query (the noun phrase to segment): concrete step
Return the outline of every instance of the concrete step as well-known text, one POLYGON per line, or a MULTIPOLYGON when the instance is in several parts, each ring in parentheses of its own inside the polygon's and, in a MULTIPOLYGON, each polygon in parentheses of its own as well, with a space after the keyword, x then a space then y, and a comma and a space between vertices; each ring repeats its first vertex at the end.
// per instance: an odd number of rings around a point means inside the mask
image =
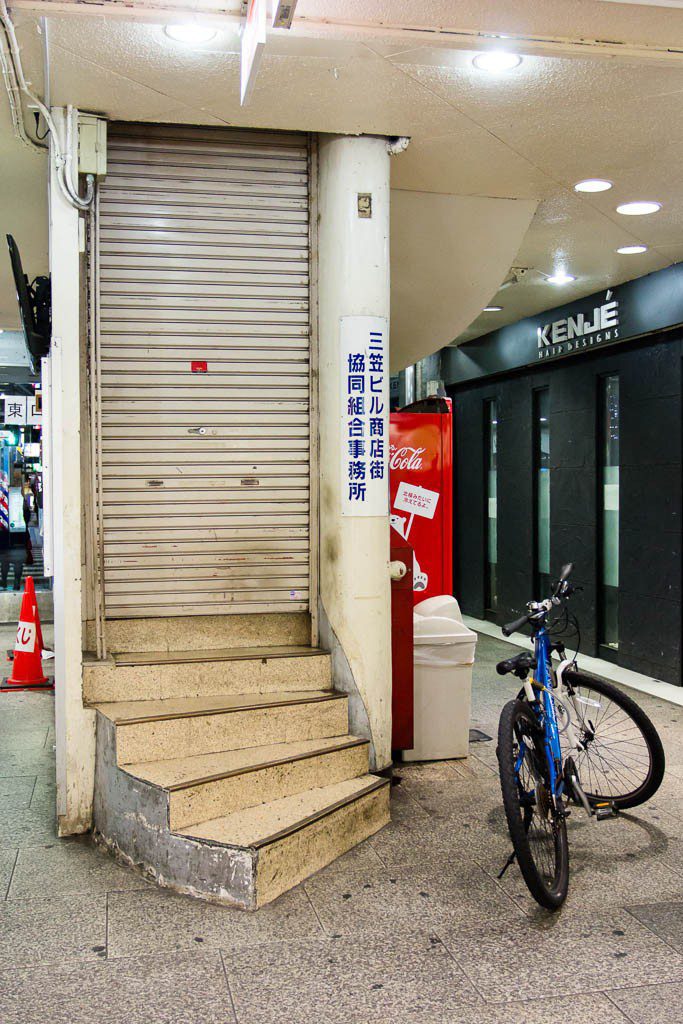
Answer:
MULTIPOLYGON (((258 645, 263 646, 310 645, 311 629, 310 616, 306 613, 282 613, 173 616, 149 618, 107 619, 105 629, 108 653, 162 651, 246 647, 258 645)), ((89 620, 86 624, 86 651, 96 651, 95 623, 89 620)))
POLYGON ((257 908, 274 899, 335 859, 384 826, 389 820, 389 780, 366 775, 310 790, 257 806, 244 809, 179 830, 180 835, 191 841, 198 841, 218 847, 239 848, 252 851, 254 904, 257 908))
POLYGON ((304 691, 262 694, 246 693, 232 695, 173 698, 161 700, 127 701, 95 704, 97 711, 115 726, 117 763, 122 766, 143 761, 152 761, 309 739, 346 735, 348 730, 347 696, 331 691, 304 691))
POLYGON ((85 657, 83 671, 83 692, 86 703, 159 700, 168 698, 245 693, 261 693, 300 690, 322 690, 331 688, 331 662, 329 653, 303 645, 249 647, 116 653, 103 662, 85 657))
POLYGON ((364 775, 368 773, 368 744, 366 740, 347 735, 339 737, 320 738, 150 762, 127 764, 124 771, 135 777, 169 792, 169 824, 173 831, 199 822, 226 815, 240 809, 281 799, 324 784, 332 784, 364 775))

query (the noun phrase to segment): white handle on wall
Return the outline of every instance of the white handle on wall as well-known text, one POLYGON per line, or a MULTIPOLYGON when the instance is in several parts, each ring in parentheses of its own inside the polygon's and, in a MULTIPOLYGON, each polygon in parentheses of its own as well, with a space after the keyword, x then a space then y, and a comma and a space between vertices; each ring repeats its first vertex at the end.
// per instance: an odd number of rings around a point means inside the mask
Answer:
POLYGON ((390 576, 392 580, 400 580, 405 576, 408 570, 406 564, 400 561, 390 561, 390 576))

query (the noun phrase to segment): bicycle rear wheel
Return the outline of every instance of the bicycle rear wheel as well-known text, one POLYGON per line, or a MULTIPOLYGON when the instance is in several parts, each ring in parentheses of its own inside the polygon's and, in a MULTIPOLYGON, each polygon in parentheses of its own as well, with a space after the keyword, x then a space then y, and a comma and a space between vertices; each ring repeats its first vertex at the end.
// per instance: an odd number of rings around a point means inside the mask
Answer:
MULTIPOLYGON (((585 746, 582 751, 571 751, 582 787, 591 802, 611 802, 619 809, 633 808, 651 798, 660 786, 665 771, 665 756, 660 738, 651 720, 633 700, 611 683, 577 672, 567 672, 564 678, 569 690, 567 703, 573 706, 572 722, 578 738, 585 746)), ((567 744, 564 731, 561 737, 563 749, 567 744)))
POLYGON ((556 809, 549 788, 543 733, 533 712, 526 703, 518 700, 507 703, 500 717, 498 737, 498 755, 503 801, 510 835, 520 868, 529 891, 540 905, 549 910, 558 910, 567 896, 569 876, 568 842, 564 815, 556 809))

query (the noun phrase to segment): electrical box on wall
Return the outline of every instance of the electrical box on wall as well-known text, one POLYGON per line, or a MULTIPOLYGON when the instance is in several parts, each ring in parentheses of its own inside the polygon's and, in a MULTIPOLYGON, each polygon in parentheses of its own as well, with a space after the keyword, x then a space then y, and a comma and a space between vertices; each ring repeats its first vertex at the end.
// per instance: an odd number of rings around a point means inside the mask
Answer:
POLYGON ((105 176, 107 171, 107 122, 102 118, 89 114, 79 113, 78 118, 79 135, 78 168, 80 174, 92 174, 99 180, 105 176))

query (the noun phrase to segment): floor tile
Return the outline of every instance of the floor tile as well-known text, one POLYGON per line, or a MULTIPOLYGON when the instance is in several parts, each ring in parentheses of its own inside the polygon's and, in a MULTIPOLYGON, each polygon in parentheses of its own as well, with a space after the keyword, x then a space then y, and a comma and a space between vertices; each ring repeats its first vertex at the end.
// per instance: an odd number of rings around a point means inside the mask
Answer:
POLYGON ((497 874, 510 853, 511 844, 505 829, 492 830, 488 821, 482 821, 461 821, 431 822, 428 830, 419 827, 418 821, 401 825, 393 822, 378 833, 369 841, 385 865, 392 868, 442 863, 444 870, 457 871, 462 861, 478 863, 483 860, 493 868, 490 873, 497 874))
POLYGON ((104 953, 106 938, 106 897, 88 898, 73 896, 66 899, 37 899, 17 901, 8 900, 0 904, 0 970, 47 963, 57 963, 71 959, 95 959, 104 953))
POLYGON ((336 871, 334 865, 306 881, 304 885, 322 925, 329 934, 375 931, 379 934, 394 934, 407 927, 430 928, 445 920, 464 928, 479 929, 504 920, 513 926, 521 919, 521 912, 492 879, 477 866, 463 862, 453 871, 444 870, 441 863, 429 863, 419 868, 414 866, 398 869, 380 869, 357 874, 336 871))
POLYGON ((404 780, 416 779, 435 780, 448 779, 452 780, 459 776, 455 761, 444 760, 444 761, 410 762, 395 764, 394 776, 404 780))
POLYGON ((487 1001, 496 1002, 538 998, 539 988, 538 965, 534 957, 522 956, 521 951, 534 951, 541 947, 563 951, 567 958, 566 968, 552 971, 552 991, 555 996, 585 993, 587 991, 683 980, 683 958, 622 910, 611 913, 589 913, 580 918, 539 912, 538 918, 524 923, 515 929, 493 927, 477 935, 469 935, 455 928, 438 928, 437 932, 474 985, 487 1001))
POLYGON ((472 754, 472 745, 470 748, 470 757, 454 762, 454 768, 456 772, 464 778, 479 778, 485 780, 497 777, 497 759, 494 757, 487 760, 485 756, 477 756, 484 751, 481 750, 484 745, 476 744, 477 754, 472 754))
POLYGON ((184 896, 160 892, 155 888, 148 892, 111 893, 108 903, 108 957, 125 957, 146 953, 197 948, 232 948, 236 946, 273 941, 284 938, 291 940, 304 937, 321 938, 324 934, 305 892, 299 887, 255 913, 246 913, 238 909, 216 906, 184 896))
POLYGON ((55 841, 57 837, 55 813, 39 808, 34 810, 30 808, 18 810, 14 808, 0 809, 0 849, 14 848, 40 845, 55 841))
POLYGON ((55 766, 55 756, 53 751, 41 747, 33 749, 22 749, 3 752, 0 762, 0 775, 4 778, 40 774, 54 776, 55 766))
POLYGON ((77 837, 70 839, 57 839, 52 843, 20 850, 8 899, 28 899, 48 893, 54 896, 80 893, 86 895, 94 895, 118 890, 156 888, 134 871, 117 863, 111 855, 95 846, 88 837, 77 837))
POLYGON ((53 812, 56 805, 56 781, 52 776, 46 775, 42 775, 36 777, 36 784, 31 799, 30 807, 33 809, 39 808, 44 809, 47 813, 53 812))
POLYGON ((0 810, 11 808, 28 808, 36 782, 36 775, 26 775, 28 776, 0 777, 0 810))
POLYGON ((37 1022, 48 1024, 161 1024, 234 1024, 235 1019, 219 953, 215 952, 135 958, 77 965, 61 964, 51 967, 0 974, 0 1020, 5 1024, 27 1024, 37 1022))
POLYGON ((4 758, 5 754, 12 753, 30 753, 43 750, 47 736, 48 728, 45 726, 28 730, 19 730, 13 729, 4 731, 0 740, 0 749, 4 758))
POLYGON ((415 800, 412 796, 408 787, 401 782, 400 784, 392 787, 390 804, 391 820, 398 823, 405 821, 414 822, 418 819, 426 820, 428 817, 427 813, 415 800))
POLYGON ((485 1004, 472 1004, 446 1009, 433 1008, 428 1012, 404 1013, 400 1010, 393 1016, 372 1017, 372 1024, 630 1024, 626 1017, 607 996, 596 993, 590 995, 551 999, 543 998, 525 1002, 514 1002, 503 1005, 485 1004))
POLYGON ((609 998, 625 1013, 630 1024, 679 1024, 683 1018, 683 983, 638 987, 608 992, 609 998))
POLYGON ((376 941, 369 932, 362 941, 340 938, 320 941, 270 944, 259 947, 257 957, 251 949, 223 954, 239 1024, 328 1024, 409 1019, 411 1014, 419 1014, 427 1020, 432 1012, 445 1015, 471 1001, 480 1001, 475 991, 439 941, 432 935, 404 933, 398 941, 386 944, 376 941))
POLYGON ((493 776, 485 780, 456 778, 449 780, 430 781, 426 780, 406 780, 405 787, 410 797, 432 818, 438 821, 444 821, 455 818, 459 821, 474 819, 478 823, 492 812, 502 811, 502 800, 499 781, 493 776))
POLYGON ((683 953, 683 901, 669 902, 627 906, 626 909, 639 921, 680 953, 683 953))

